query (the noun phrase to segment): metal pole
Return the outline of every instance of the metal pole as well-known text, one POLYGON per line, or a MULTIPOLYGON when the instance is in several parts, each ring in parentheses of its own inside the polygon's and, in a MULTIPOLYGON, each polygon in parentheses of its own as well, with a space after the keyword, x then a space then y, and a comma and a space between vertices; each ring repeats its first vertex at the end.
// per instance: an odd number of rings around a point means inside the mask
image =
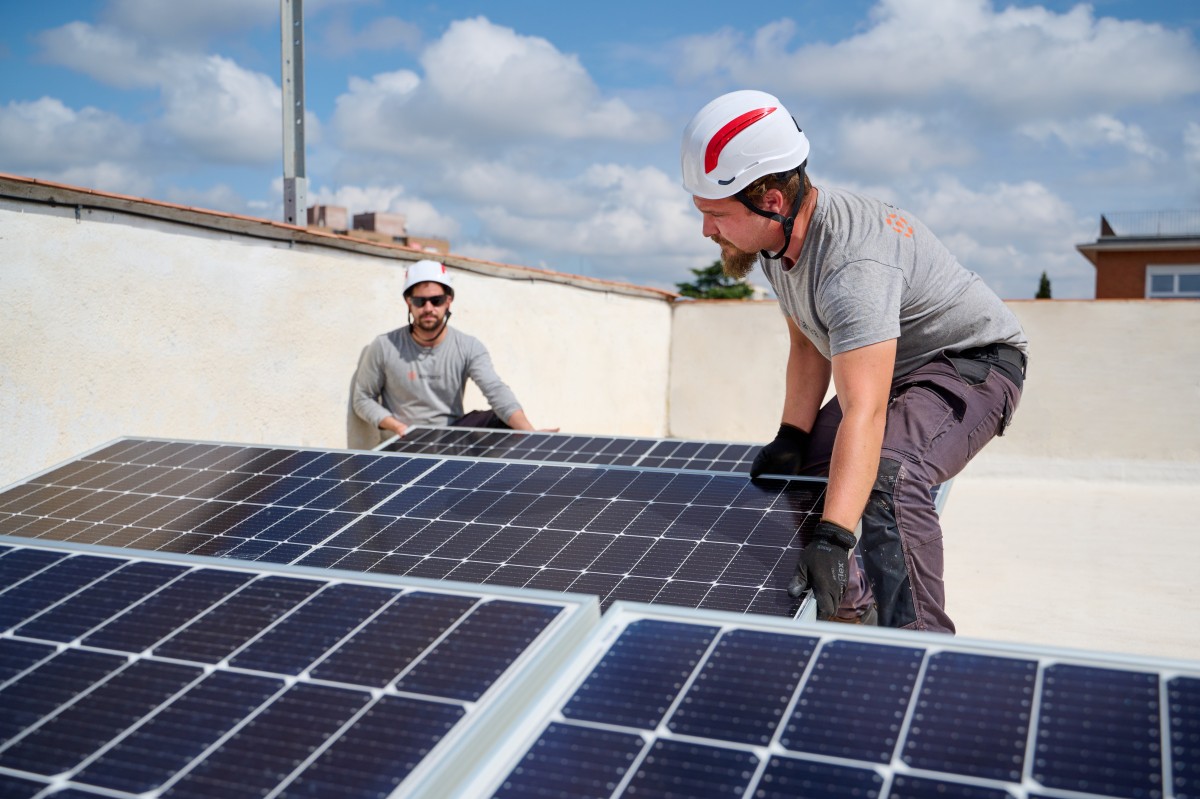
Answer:
POLYGON ((304 133, 303 34, 303 0, 280 0, 281 19, 282 87, 284 186, 284 222, 306 226, 307 203, 304 133))

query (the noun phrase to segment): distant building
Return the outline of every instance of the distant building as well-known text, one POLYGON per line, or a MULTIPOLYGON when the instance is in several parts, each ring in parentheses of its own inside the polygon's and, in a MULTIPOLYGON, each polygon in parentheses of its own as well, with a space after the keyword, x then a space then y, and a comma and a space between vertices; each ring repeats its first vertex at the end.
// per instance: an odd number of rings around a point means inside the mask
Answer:
POLYGON ((1100 299, 1139 298, 1200 298, 1200 211, 1116 213, 1102 215, 1098 241, 1077 245, 1077 249, 1096 267, 1095 298, 1100 299))
POLYGON ((322 229, 333 233, 371 242, 399 245, 424 252, 448 254, 450 250, 449 240, 424 236, 410 236, 407 231, 405 215, 397 213, 375 212, 360 213, 353 216, 353 228, 348 225, 349 216, 346 208, 338 206, 313 205, 307 211, 308 226, 322 229))

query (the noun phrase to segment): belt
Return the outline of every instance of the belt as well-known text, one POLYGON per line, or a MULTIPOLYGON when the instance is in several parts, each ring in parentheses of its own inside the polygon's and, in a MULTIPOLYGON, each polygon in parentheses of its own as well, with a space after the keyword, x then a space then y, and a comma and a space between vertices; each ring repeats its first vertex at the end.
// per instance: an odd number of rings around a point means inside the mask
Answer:
POLYGON ((960 357, 975 360, 1006 363, 1014 367, 1023 378, 1026 374, 1027 362, 1027 356, 1014 346, 1000 343, 995 343, 989 345, 963 350, 954 354, 960 357))

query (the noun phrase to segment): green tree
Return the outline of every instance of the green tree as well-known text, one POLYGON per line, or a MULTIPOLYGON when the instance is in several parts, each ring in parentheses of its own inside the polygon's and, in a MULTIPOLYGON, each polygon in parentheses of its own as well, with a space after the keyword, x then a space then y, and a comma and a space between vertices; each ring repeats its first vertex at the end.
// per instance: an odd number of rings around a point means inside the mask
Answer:
POLYGON ((1034 299, 1051 299, 1051 283, 1046 271, 1043 271, 1040 280, 1038 289, 1034 299))
POLYGON ((746 299, 752 296, 754 290, 747 282, 729 277, 723 273, 721 262, 717 260, 707 267, 690 270, 696 278, 693 282, 682 282, 676 284, 680 294, 686 297, 701 299, 746 299))

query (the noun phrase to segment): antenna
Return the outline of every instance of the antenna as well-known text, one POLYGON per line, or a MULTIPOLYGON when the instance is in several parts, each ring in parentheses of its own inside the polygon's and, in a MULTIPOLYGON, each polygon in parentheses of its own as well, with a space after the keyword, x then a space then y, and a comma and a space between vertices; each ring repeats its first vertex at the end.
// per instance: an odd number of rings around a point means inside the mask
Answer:
POLYGON ((284 222, 305 226, 307 209, 304 132, 303 31, 303 0, 280 0, 281 20, 283 158, 284 172, 284 222))

